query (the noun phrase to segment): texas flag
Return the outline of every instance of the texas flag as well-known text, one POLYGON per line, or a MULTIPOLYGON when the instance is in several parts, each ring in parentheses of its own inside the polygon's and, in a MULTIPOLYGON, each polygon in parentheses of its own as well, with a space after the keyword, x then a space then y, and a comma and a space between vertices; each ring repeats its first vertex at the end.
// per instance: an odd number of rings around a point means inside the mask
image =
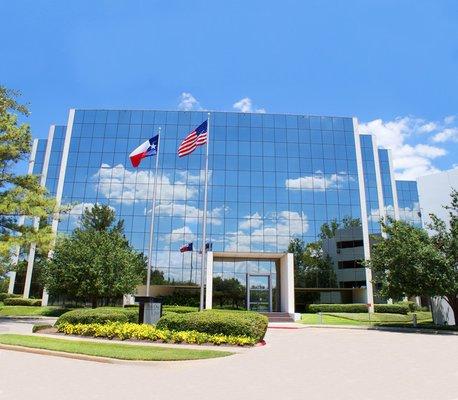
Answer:
POLYGON ((156 135, 136 148, 135 150, 131 152, 129 156, 133 167, 138 167, 142 159, 147 157, 152 156, 157 154, 159 135, 156 135))
POLYGON ((191 242, 181 246, 180 248, 180 252, 184 252, 193 251, 193 242, 191 242))

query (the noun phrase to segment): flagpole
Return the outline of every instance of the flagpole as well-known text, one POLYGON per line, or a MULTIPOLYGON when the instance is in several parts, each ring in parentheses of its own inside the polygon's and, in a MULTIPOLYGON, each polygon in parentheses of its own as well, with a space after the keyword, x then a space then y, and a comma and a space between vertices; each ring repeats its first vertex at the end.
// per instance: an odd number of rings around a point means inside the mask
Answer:
POLYGON ((200 306, 201 312, 204 308, 204 288, 205 284, 206 258, 206 234, 207 206, 208 184, 208 156, 209 150, 210 128, 210 113, 208 113, 207 126, 206 156, 205 157, 205 169, 204 204, 203 220, 202 241, 202 253, 201 276, 200 306))
POLYGON ((156 206, 157 186, 158 167, 159 161, 159 155, 161 136, 161 126, 158 129, 158 143, 156 155, 155 173, 153 193, 153 198, 151 214, 151 220, 149 240, 148 257, 147 277, 146 290, 146 296, 150 295, 151 276, 152 256, 153 240, 154 232, 155 210, 156 206))

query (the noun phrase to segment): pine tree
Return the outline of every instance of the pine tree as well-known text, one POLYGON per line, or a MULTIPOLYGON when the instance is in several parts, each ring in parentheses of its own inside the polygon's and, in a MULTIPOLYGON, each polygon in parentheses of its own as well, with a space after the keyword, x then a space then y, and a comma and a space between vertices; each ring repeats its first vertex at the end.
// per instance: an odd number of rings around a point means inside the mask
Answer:
POLYGON ((40 185, 39 177, 31 175, 18 175, 14 171, 18 164, 28 158, 31 148, 32 139, 29 125, 20 122, 19 117, 25 117, 29 115, 28 106, 17 103, 16 99, 20 94, 16 91, 0 86, 0 256, 8 259, 11 252, 16 246, 27 248, 31 243, 35 243, 45 252, 49 249, 53 241, 52 231, 50 225, 44 225, 34 229, 33 224, 25 225, 18 224, 19 217, 24 216, 30 218, 47 219, 55 210, 55 200, 49 197, 45 188, 40 185))

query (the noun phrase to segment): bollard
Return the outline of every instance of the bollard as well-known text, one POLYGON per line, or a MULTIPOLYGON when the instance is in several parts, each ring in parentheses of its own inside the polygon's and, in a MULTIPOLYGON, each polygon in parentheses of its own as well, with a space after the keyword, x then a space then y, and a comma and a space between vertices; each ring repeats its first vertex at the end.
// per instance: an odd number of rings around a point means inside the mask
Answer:
POLYGON ((412 317, 413 317, 412 321, 413 325, 413 327, 417 327, 417 315, 415 312, 412 317))
POLYGON ((323 316, 322 312, 317 313, 319 314, 319 323, 322 324, 323 324, 323 316))

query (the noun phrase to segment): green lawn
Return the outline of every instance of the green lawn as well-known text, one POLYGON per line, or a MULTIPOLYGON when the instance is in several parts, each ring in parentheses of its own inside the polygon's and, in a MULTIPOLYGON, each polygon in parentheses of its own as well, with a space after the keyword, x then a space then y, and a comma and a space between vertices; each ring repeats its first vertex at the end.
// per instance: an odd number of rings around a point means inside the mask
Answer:
POLYGON ((0 317, 5 316, 58 316, 64 312, 68 310, 57 307, 53 307, 51 306, 47 307, 35 306, 0 306, 0 317))
MULTIPOLYGON (((412 314, 407 315, 384 313, 377 313, 371 314, 370 319, 368 313, 323 313, 322 322, 325 325, 380 325, 403 324, 410 327, 412 324, 412 314)), ((301 321, 299 322, 306 324, 320 324, 320 318, 319 314, 302 314, 301 321)), ((417 312, 417 320, 419 324, 431 324, 432 322, 431 312, 417 312)))
POLYGON ((172 348, 135 345, 112 343, 100 343, 77 340, 68 340, 26 335, 6 334, 0 334, 0 344, 3 344, 58 351, 68 353, 80 354, 105 357, 126 360, 161 361, 168 361, 191 360, 224 357, 234 353, 225 351, 172 348))

